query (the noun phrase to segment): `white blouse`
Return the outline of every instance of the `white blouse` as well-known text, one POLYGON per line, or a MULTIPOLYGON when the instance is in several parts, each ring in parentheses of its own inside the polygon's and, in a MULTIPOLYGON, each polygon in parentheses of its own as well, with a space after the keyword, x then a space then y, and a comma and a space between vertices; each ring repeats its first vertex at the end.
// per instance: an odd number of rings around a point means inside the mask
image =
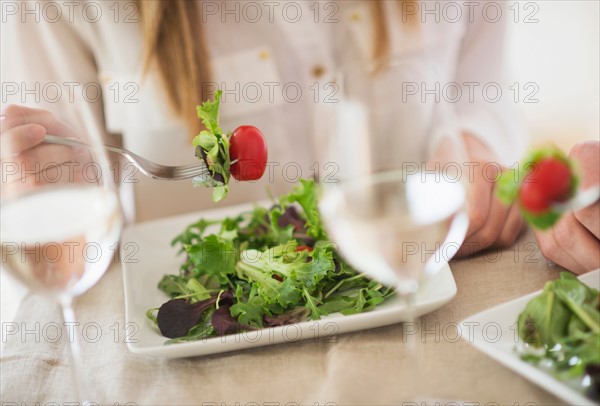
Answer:
MULTIPOLYGON (((210 80, 224 92, 221 114, 222 129, 231 130, 242 124, 256 125, 266 135, 269 151, 269 164, 263 180, 251 183, 232 182, 226 204, 267 198, 266 186, 274 195, 289 190, 300 176, 311 177, 316 169, 312 143, 319 135, 314 123, 319 108, 330 93, 335 58, 341 51, 358 53, 357 57, 371 56, 374 30, 365 1, 299 1, 217 2, 199 2, 198 24, 202 24, 214 74, 210 80), (341 50, 330 41, 332 30, 348 29, 353 49, 341 50)), ((191 139, 183 124, 170 113, 156 75, 141 76, 142 39, 136 10, 132 2, 83 0, 76 2, 11 2, 12 8, 4 4, 1 39, 2 105, 20 104, 47 109, 75 128, 98 127, 107 139, 119 135, 125 148, 161 164, 182 165, 196 162, 191 139), (91 109, 95 123, 80 123, 80 109, 91 109)), ((504 2, 484 2, 458 8, 456 2, 419 2, 421 9, 403 9, 424 20, 416 34, 410 33, 401 21, 404 16, 395 5, 386 4, 393 54, 412 52, 437 73, 438 93, 453 98, 452 105, 462 129, 482 139, 498 156, 501 162, 509 164, 518 159, 526 143, 526 135, 515 113, 505 69, 505 32, 510 18, 504 2), (461 97, 449 96, 456 84, 463 88, 461 97)), ((140 220, 211 207, 210 189, 192 188, 191 181, 166 182, 147 179, 130 167, 121 167, 125 181, 124 194, 134 191, 136 203, 125 204, 129 217, 140 220)), ((389 108, 400 108, 397 95, 390 95, 389 108)), ((426 89, 419 89, 415 97, 421 97, 426 89)))

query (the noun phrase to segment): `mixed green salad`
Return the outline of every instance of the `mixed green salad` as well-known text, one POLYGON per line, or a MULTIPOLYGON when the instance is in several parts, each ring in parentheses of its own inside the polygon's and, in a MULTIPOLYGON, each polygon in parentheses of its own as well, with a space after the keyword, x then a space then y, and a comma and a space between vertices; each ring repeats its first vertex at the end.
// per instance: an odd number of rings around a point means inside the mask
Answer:
POLYGON ((317 186, 313 180, 301 180, 292 192, 279 198, 271 208, 257 207, 250 211, 220 220, 201 220, 189 226, 172 241, 186 257, 177 274, 164 275, 157 287, 171 298, 159 308, 149 309, 147 314, 170 343, 196 340, 248 330, 284 325, 321 317, 336 312, 350 314, 368 311, 394 294, 393 290, 356 272, 341 259, 334 246, 328 239, 317 210, 318 194, 317 186), (210 226, 215 228, 216 232, 208 233, 210 226))
POLYGON ((519 336, 528 347, 520 354, 522 359, 537 365, 545 366, 557 379, 574 383, 575 387, 583 388, 587 395, 597 400, 600 399, 600 291, 587 286, 570 273, 563 272, 559 279, 547 283, 541 294, 530 301, 518 318, 519 336))

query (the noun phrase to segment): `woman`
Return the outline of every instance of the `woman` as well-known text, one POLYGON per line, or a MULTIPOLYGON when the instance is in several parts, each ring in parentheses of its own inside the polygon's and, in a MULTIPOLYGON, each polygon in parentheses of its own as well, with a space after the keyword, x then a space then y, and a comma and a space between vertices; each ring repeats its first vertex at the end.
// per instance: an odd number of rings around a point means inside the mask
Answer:
MULTIPOLYGON (((469 198, 471 223, 462 256, 493 246, 511 245, 524 226, 516 207, 506 208, 494 196, 493 175, 481 171, 487 162, 514 163, 521 154, 525 139, 511 108, 511 98, 506 96, 490 103, 481 89, 488 84, 502 85, 505 81, 504 45, 508 14, 504 2, 484 2, 481 7, 448 5, 444 2, 372 1, 314 2, 218 2, 174 0, 125 2, 80 2, 57 6, 30 1, 9 9, 2 39, 3 59, 3 104, 30 105, 53 114, 13 106, 3 112, 2 143, 17 143, 24 149, 33 145, 60 120, 80 130, 90 125, 100 128, 107 138, 121 138, 124 147, 151 160, 165 164, 180 165, 196 162, 189 142, 200 128, 193 109, 218 86, 224 91, 221 119, 223 128, 231 130, 244 123, 258 126, 267 137, 271 162, 263 179, 257 183, 232 185, 228 203, 264 198, 266 184, 276 194, 288 189, 300 176, 309 177, 322 166, 311 157, 314 119, 320 104, 327 98, 337 57, 343 52, 358 60, 374 60, 411 52, 440 74, 432 84, 456 83, 463 87, 463 96, 453 104, 474 169, 469 198), (342 47, 331 40, 331 32, 342 29, 350 39, 342 47), (78 123, 81 109, 93 110, 95 123, 78 123)), ((209 190, 192 189, 189 182, 156 182, 134 175, 135 183, 124 184, 135 193, 135 215, 140 220, 208 207, 209 190), (172 198, 164 205, 164 195, 172 198)), ((129 217, 133 218, 133 204, 129 205, 129 217)), ((426 96, 427 87, 417 94, 426 96)))

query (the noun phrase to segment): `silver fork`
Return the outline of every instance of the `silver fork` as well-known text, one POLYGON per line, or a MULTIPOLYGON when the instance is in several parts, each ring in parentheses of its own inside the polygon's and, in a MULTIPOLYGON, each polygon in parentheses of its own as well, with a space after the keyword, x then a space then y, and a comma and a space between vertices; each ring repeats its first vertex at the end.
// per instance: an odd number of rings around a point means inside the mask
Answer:
POLYGON ((584 190, 579 190, 575 196, 568 201, 564 203, 559 203, 554 205, 554 208, 563 211, 578 211, 583 209, 594 204, 600 200, 600 185, 591 186, 584 190))
MULTIPOLYGON (((152 162, 132 152, 122 148, 108 145, 103 145, 106 150, 119 154, 135 165, 143 174, 152 178, 162 180, 179 180, 193 178, 199 176, 204 176, 208 174, 208 170, 203 162, 195 165, 179 166, 166 166, 152 162)), ((92 148, 90 145, 74 139, 63 138, 47 134, 44 138, 44 142, 61 145, 77 147, 92 148)))

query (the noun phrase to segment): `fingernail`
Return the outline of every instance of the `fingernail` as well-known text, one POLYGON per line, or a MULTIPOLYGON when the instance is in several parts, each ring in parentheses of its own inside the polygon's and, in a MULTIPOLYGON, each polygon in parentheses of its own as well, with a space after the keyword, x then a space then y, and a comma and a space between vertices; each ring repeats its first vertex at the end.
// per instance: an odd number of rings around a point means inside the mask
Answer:
POLYGON ((39 125, 33 125, 29 130, 28 135, 30 139, 35 141, 39 140, 45 136, 46 132, 45 128, 39 125))

